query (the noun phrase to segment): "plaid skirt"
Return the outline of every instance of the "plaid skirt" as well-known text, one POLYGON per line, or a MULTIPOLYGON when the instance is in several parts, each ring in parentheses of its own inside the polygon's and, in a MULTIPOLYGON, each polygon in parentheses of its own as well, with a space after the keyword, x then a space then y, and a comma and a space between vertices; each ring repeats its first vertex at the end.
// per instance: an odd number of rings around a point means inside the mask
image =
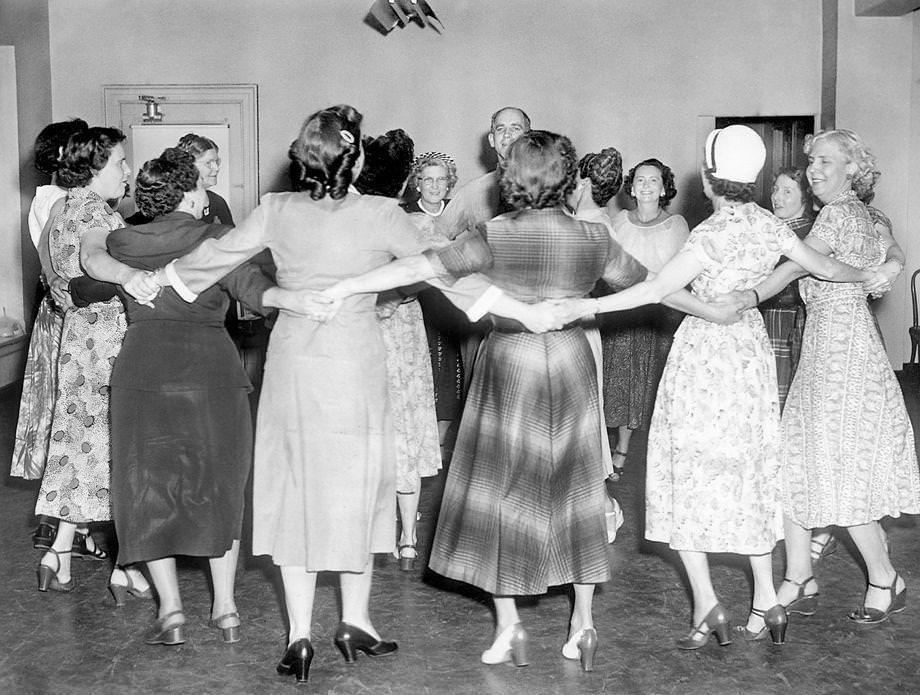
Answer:
POLYGON ((610 578, 604 514, 604 478, 599 431, 601 426, 595 361, 582 328, 540 334, 492 332, 481 346, 446 483, 430 564, 434 571, 497 595, 538 595, 550 586, 568 583, 600 583, 610 578))
POLYGON ((780 411, 784 410, 785 402, 800 359, 805 320, 805 306, 789 307, 767 308, 761 310, 775 359, 776 365, 780 411))

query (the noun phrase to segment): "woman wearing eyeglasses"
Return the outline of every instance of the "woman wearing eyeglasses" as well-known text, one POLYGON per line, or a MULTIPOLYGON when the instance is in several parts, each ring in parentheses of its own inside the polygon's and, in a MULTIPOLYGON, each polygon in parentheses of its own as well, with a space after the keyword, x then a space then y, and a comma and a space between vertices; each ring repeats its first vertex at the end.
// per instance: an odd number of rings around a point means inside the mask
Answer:
MULTIPOLYGON (((466 318, 441 293, 432 288, 425 288, 417 294, 423 317, 433 380, 433 392, 441 454, 433 464, 429 456, 415 458, 411 469, 397 463, 397 489, 401 523, 401 531, 397 549, 401 570, 413 569, 416 556, 416 519, 422 478, 436 475, 444 458, 444 448, 452 422, 459 420, 462 400, 463 374, 460 352, 460 337, 466 318)), ((427 152, 414 158, 407 179, 402 206, 433 247, 444 247, 449 241, 435 224, 448 202, 447 196, 457 181, 456 166, 450 156, 437 152, 427 152)))

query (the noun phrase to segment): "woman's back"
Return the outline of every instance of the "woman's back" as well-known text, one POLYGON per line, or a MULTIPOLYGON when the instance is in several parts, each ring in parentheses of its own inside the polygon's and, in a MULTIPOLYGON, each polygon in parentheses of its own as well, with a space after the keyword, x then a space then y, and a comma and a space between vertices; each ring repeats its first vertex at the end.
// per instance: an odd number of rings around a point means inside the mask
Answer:
POLYGON ((505 214, 485 224, 485 234, 494 258, 493 267, 487 273, 496 286, 521 300, 585 296, 592 288, 596 280, 602 276, 608 259, 609 236, 605 227, 600 224, 575 220, 556 208, 505 214))
POLYGON ((778 218, 753 203, 723 206, 692 230, 685 246, 701 260, 704 266, 703 272, 692 281, 692 288, 694 293, 704 299, 712 298, 718 295, 755 286, 770 274, 783 252, 783 245, 787 246, 794 235, 778 218))

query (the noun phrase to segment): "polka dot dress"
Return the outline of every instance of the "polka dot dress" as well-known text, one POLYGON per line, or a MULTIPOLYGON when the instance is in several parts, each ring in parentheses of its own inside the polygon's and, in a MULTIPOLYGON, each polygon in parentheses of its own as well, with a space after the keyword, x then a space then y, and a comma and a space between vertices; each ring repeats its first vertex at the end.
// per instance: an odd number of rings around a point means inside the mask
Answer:
MULTIPOLYGON (((117 299, 69 310, 65 316, 58 363, 58 394, 54 409, 47 462, 35 512, 76 523, 111 520, 109 489, 110 467, 109 428, 109 383, 112 369, 126 330, 126 321, 122 303, 117 299)), ((82 275, 79 260, 80 241, 86 232, 95 228, 103 228, 107 231, 123 226, 122 218, 92 192, 78 188, 72 189, 65 208, 51 232, 49 241, 53 264, 57 273, 67 279, 82 275)))

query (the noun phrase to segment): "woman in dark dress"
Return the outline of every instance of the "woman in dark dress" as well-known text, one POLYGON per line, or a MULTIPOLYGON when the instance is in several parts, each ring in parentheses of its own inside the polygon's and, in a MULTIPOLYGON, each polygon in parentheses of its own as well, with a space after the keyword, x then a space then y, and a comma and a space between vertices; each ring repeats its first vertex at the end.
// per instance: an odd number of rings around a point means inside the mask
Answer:
MULTIPOLYGON (((223 325, 230 294, 260 312, 262 295, 273 283, 248 263, 188 304, 167 287, 152 306, 143 306, 122 295, 130 323, 111 379, 112 461, 112 500, 122 562, 146 562, 160 599, 158 619, 146 640, 149 644, 176 644, 184 642, 182 609, 174 555, 208 556, 214 588, 211 626, 220 629, 225 642, 237 642, 240 622, 234 600, 234 582, 243 516, 244 488, 251 467, 252 432, 248 393, 252 389, 236 350, 223 325)), ((110 255, 133 267, 150 271, 193 249, 203 239, 222 235, 231 227, 203 222, 200 218, 207 205, 206 191, 192 156, 174 147, 146 164, 138 174, 135 194, 140 210, 153 220, 143 225, 119 229, 107 238, 110 255)))

